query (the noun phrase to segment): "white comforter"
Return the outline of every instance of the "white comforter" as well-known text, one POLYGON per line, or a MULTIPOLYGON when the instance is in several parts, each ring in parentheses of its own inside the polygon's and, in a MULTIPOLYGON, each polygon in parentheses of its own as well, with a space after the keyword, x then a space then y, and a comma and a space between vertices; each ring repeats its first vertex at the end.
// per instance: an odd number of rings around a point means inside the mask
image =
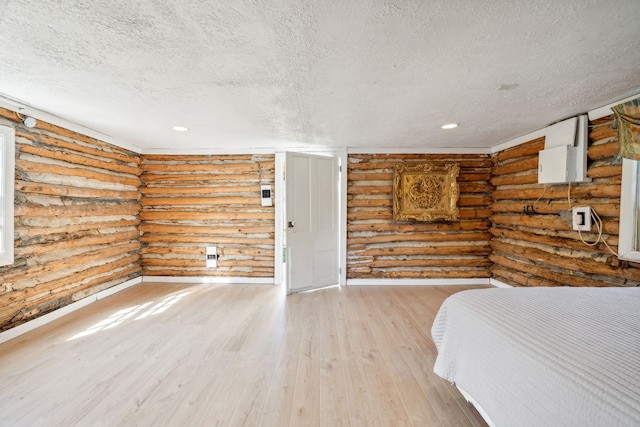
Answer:
POLYGON ((544 426, 640 426, 640 288, 512 288, 462 291, 449 297, 439 310, 431 331, 438 353, 434 369, 437 374, 453 383, 471 397, 496 427, 544 426))

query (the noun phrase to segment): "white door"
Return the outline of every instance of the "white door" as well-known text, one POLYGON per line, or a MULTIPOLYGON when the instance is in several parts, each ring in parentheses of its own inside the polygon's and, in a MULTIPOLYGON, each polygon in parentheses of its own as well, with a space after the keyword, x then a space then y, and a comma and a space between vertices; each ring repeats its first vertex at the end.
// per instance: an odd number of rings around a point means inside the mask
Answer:
POLYGON ((285 180, 286 192, 286 210, 287 286, 289 292, 296 292, 339 284, 339 216, 338 181, 339 167, 337 158, 298 153, 286 152, 285 180))

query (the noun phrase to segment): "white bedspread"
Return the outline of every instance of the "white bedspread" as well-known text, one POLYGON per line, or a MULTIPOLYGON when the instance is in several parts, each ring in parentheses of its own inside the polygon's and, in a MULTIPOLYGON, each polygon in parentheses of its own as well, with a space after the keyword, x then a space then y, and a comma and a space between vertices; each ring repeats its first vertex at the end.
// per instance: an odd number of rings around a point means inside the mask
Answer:
POLYGON ((449 297, 440 308, 431 331, 438 353, 434 371, 467 393, 497 427, 547 426, 640 426, 640 288, 514 288, 472 290, 460 292, 449 297))

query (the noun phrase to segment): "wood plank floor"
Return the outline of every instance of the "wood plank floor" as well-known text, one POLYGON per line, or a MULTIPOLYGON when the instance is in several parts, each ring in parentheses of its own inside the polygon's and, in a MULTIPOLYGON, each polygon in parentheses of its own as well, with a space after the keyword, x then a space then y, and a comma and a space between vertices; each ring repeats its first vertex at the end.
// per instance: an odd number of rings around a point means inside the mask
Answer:
POLYGON ((436 352, 429 334, 436 310, 447 296, 468 287, 363 287, 335 288, 287 296, 281 287, 262 285, 211 285, 142 283, 77 311, 0 346, 0 426, 430 426, 485 426, 481 418, 452 386, 432 373, 436 352))

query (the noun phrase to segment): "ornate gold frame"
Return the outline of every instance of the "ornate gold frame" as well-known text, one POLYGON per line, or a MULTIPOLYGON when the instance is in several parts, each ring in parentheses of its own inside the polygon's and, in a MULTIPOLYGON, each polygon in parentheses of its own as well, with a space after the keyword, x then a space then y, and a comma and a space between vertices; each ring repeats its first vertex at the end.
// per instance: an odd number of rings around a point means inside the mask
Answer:
POLYGON ((459 173, 459 165, 450 163, 445 164, 427 163, 413 165, 397 164, 394 168, 394 178, 393 221, 456 221, 459 217, 457 203, 459 196, 459 188, 457 180, 459 173))

